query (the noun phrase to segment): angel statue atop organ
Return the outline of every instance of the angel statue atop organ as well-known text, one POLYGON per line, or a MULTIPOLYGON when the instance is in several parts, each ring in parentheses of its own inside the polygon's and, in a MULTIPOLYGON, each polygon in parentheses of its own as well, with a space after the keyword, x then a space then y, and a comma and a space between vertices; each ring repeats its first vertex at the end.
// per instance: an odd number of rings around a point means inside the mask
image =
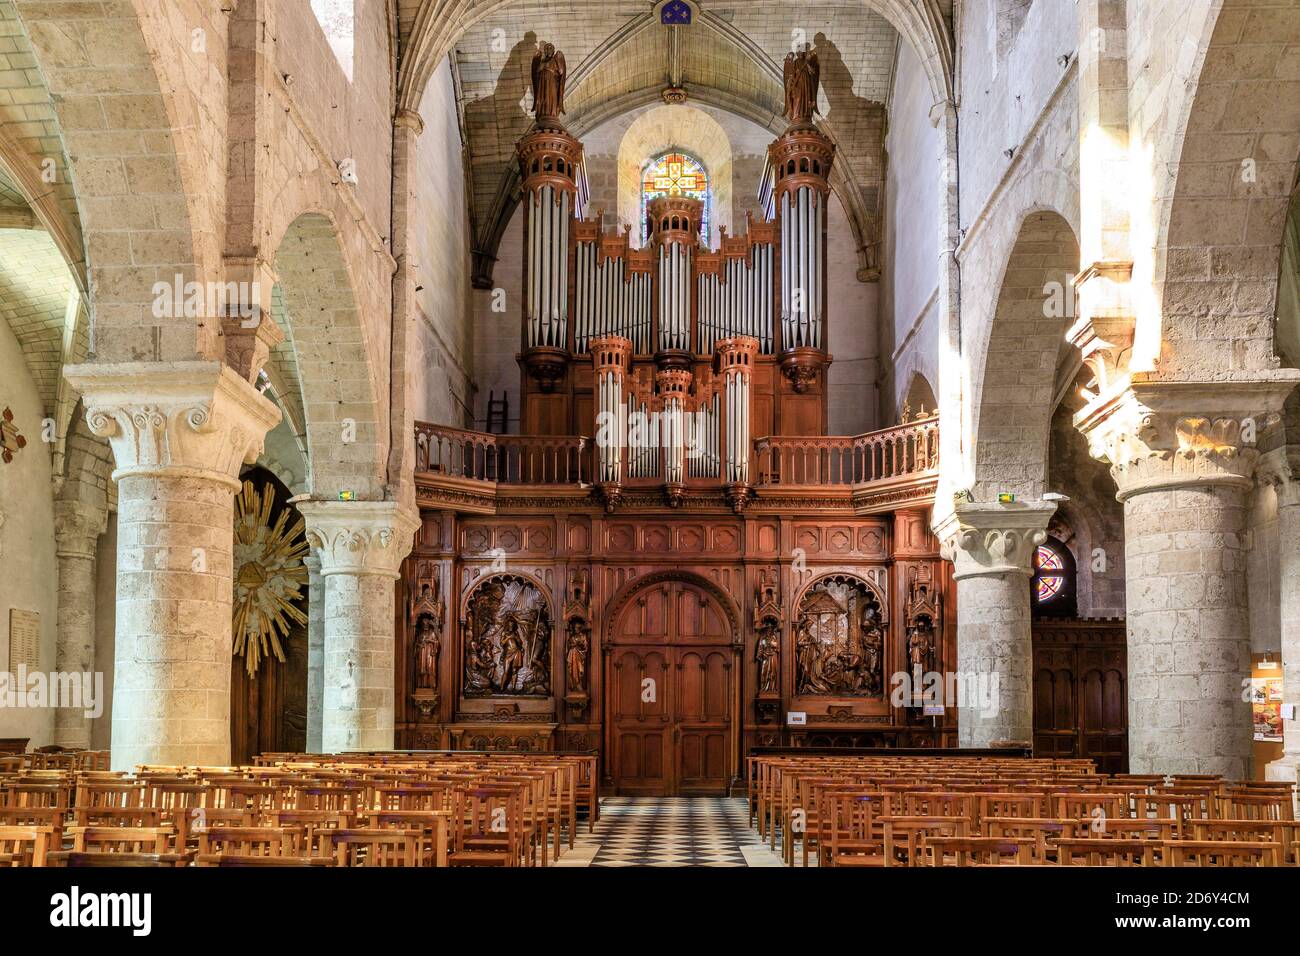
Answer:
POLYGON ((564 112, 564 94, 567 70, 564 55, 549 42, 541 45, 533 58, 531 69, 534 114, 539 124, 547 125, 546 121, 556 121, 564 112))
POLYGON ((817 110, 820 68, 817 53, 807 49, 786 54, 783 67, 783 75, 785 94, 784 116, 790 120, 792 126, 811 126, 812 116, 817 110))

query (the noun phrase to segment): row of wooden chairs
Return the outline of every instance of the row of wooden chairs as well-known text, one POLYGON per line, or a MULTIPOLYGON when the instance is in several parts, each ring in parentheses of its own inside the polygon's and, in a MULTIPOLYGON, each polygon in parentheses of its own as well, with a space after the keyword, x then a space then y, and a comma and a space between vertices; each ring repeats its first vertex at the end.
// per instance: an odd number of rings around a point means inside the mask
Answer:
POLYGON ((779 841, 785 862, 793 866, 799 846, 804 866, 814 857, 819 865, 914 865, 1007 862, 1066 865, 1099 858, 1089 842, 1082 856, 1069 849, 1073 841, 1106 841, 1102 855, 1116 856, 1119 842, 1137 840, 1151 844, 1134 858, 1142 865, 1198 865, 1217 856, 1190 852, 1196 843, 1234 843, 1227 853, 1234 861, 1214 865, 1298 865, 1299 835, 1292 788, 1285 784, 1229 783, 1212 776, 1098 775, 1076 761, 1032 760, 1021 758, 924 758, 784 756, 750 758, 750 819, 775 849, 779 841), (930 839, 975 840, 964 852, 925 850, 930 839), (915 827, 917 841, 895 851, 895 823, 904 837, 915 827))
MULTIPOLYGON (((389 755, 367 759, 355 754, 259 761, 255 766, 225 768, 142 766, 133 774, 27 769, 0 776, 0 865, 93 865, 99 854, 114 855, 119 863, 162 865, 237 865, 240 859, 311 860, 310 865, 379 866, 410 865, 547 865, 560 855, 565 840, 573 848, 582 786, 597 779, 594 756, 549 754, 465 754, 389 755)), ((590 795, 589 829, 599 797, 590 795)))

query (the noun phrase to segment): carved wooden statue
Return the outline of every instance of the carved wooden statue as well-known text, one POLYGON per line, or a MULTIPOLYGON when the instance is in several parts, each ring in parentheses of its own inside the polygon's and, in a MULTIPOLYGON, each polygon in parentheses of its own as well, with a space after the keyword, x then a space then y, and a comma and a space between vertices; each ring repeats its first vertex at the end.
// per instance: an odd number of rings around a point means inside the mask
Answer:
POLYGON ((775 570, 770 573, 765 571, 760 572, 753 618, 753 623, 756 635, 755 658, 758 664, 758 692, 760 696, 779 696, 780 672, 780 644, 784 614, 780 599, 775 570))
POLYGON ((438 661, 441 648, 445 606, 439 595, 438 578, 434 576, 421 583, 419 596, 413 604, 412 613, 415 634, 413 644, 416 689, 436 689, 438 685, 438 661))
POLYGON ((758 685, 760 694, 776 693, 778 683, 777 670, 779 663, 779 626, 770 626, 758 631, 755 654, 759 667, 758 685))
POLYGON ((566 665, 567 689, 570 694, 585 694, 587 690, 587 678, 588 656, 590 645, 589 627, 583 619, 575 617, 569 620, 566 641, 566 665))
POLYGON ((813 115, 817 110, 817 101, 819 86, 819 62, 816 52, 804 50, 788 53, 784 61, 783 74, 785 97, 784 116, 790 120, 792 126, 811 125, 813 115))
POLYGON ((533 59, 531 68, 534 114, 538 122, 555 121, 564 113, 564 95, 567 72, 564 55, 550 43, 545 43, 540 46, 533 59))
POLYGON ((935 651, 937 635, 941 620, 941 605, 928 568, 922 567, 909 570, 907 603, 904 612, 904 620, 907 643, 906 649, 910 668, 914 673, 918 669, 923 673, 935 670, 935 651))

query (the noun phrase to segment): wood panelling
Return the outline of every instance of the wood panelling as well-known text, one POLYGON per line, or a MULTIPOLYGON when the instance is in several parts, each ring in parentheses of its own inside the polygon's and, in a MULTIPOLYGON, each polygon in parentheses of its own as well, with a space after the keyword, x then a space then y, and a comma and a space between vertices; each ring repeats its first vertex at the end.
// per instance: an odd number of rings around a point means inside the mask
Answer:
POLYGON ((751 510, 738 515, 722 507, 682 513, 666 505, 625 507, 603 514, 597 502, 587 511, 548 512, 542 500, 531 507, 491 517, 445 513, 425 519, 426 530, 408 563, 431 561, 441 567, 449 612, 439 672, 438 705, 421 712, 414 706, 409 625, 410 573, 399 583, 398 746, 415 746, 417 742, 518 739, 522 725, 553 725, 556 748, 601 748, 606 785, 623 793, 720 793, 738 784, 747 747, 809 739, 942 744, 953 740, 955 713, 923 718, 918 708, 894 707, 888 693, 891 674, 906 669, 905 601, 909 569, 927 568, 942 597, 943 619, 936 635, 935 664, 941 671, 955 666, 955 603, 950 571, 928 529, 928 510, 915 508, 865 518, 844 512, 783 515, 751 510), (545 590, 554 616, 551 657, 556 669, 549 698, 481 697, 466 701, 461 693, 466 599, 476 585, 493 573, 524 574, 545 590), (886 685, 884 696, 843 698, 795 694, 794 620, 800 597, 812 582, 838 572, 866 580, 879 595, 886 615, 883 656, 886 685), (562 617, 575 574, 589 581, 588 699, 579 707, 564 699, 565 630, 562 617), (779 614, 776 691, 759 699, 755 620, 765 580, 779 614), (787 711, 805 711, 808 724, 792 727, 785 722, 787 711), (643 679, 656 681, 656 699, 641 701, 643 679))

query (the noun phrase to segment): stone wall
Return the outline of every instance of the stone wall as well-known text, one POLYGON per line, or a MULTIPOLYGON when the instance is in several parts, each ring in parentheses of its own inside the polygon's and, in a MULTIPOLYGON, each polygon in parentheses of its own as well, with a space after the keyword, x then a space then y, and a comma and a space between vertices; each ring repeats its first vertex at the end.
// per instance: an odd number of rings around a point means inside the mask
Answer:
POLYGON ((937 167, 942 141, 929 116, 932 100, 928 80, 915 53, 908 44, 900 44, 889 112, 889 129, 885 147, 888 158, 881 251, 882 256, 880 346, 882 361, 880 370, 882 423, 896 421, 914 374, 921 374, 934 390, 938 380, 938 244, 939 196, 934 177, 918 172, 937 167))
POLYGON ((411 374, 411 397, 415 419, 460 427, 468 423, 473 405, 474 330, 470 323, 469 231, 462 146, 450 70, 445 64, 432 78, 424 111, 424 128, 418 140, 414 180, 410 185, 414 200, 411 214, 416 227, 416 328, 417 342, 411 374))
MULTIPOLYGON (((55 668, 56 619, 58 608, 55 584, 57 580, 51 474, 51 445, 42 440, 42 421, 45 415, 36 384, 27 368, 22 350, 7 323, 0 321, 0 412, 10 408, 16 428, 26 439, 26 447, 16 452, 9 463, 0 462, 0 671, 10 670, 10 610, 37 612, 40 616, 40 671, 47 672, 55 668)), ((0 711, 0 736, 30 737, 32 747, 53 743, 54 711, 47 709, 7 708, 0 711)))

